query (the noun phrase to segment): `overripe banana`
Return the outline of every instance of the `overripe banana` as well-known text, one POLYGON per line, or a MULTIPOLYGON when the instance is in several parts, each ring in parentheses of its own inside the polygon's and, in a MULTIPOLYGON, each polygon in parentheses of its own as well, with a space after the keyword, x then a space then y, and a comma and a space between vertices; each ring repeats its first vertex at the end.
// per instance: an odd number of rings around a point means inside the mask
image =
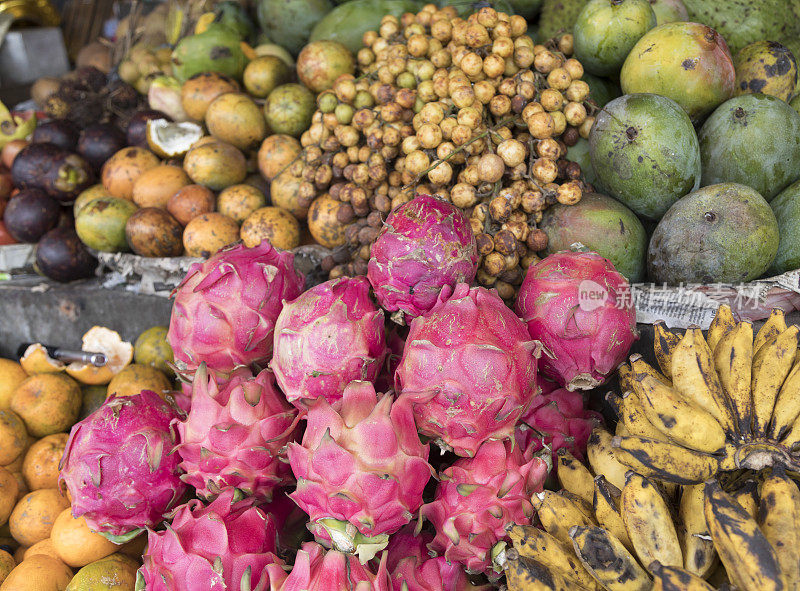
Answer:
POLYGON ((628 434, 656 439, 663 441, 668 441, 668 437, 653 425, 645 413, 638 395, 635 391, 625 391, 621 399, 620 412, 620 420, 626 427, 628 434))
POLYGON ((671 357, 672 351, 679 341, 680 337, 674 333, 668 330, 663 322, 656 322, 654 325, 654 349, 656 360, 663 374, 667 377, 671 377, 671 357))
POLYGON ((617 453, 620 460, 642 475, 678 484, 691 484, 705 481, 718 472, 719 462, 718 457, 654 439, 634 436, 619 437, 615 436, 611 443, 613 451, 617 453))
POLYGON ((785 331, 787 327, 785 320, 785 315, 782 309, 776 308, 771 311, 769 316, 756 335, 754 339, 753 350, 753 354, 757 353, 766 342, 771 340, 781 333, 785 331))
POLYGON ((687 571, 702 578, 706 578, 716 565, 716 554, 713 543, 710 539, 704 513, 704 484, 696 484, 682 487, 679 509, 679 535, 683 556, 683 568, 687 571))
POLYGON ((777 397, 771 419, 769 431, 769 437, 776 440, 781 440, 792 427, 800 414, 800 378, 800 363, 795 362, 789 374, 786 378, 781 387, 777 397))
POLYGON ((671 359, 671 373, 673 385, 685 400, 698 406, 712 416, 722 427, 728 435, 735 436, 738 430, 730 402, 720 382, 715 366, 712 350, 698 327, 687 330, 673 351, 671 359))
POLYGON ((650 565, 649 569, 653 577, 653 584, 652 591, 715 591, 715 589, 704 580, 688 571, 677 567, 663 566, 657 562, 650 565))
POLYGON ((714 351, 718 342, 729 332, 734 329, 737 323, 733 315, 731 307, 726 304, 721 304, 717 310, 714 318, 709 327, 706 340, 711 351, 714 351))
POLYGON ((540 493, 535 493, 532 498, 533 507, 537 511, 539 519, 545 531, 561 542, 567 545, 571 544, 569 534, 570 528, 576 525, 595 525, 593 518, 585 514, 584 510, 571 499, 554 491, 545 490, 540 493))
POLYGON ((775 337, 765 342, 754 355, 751 382, 751 388, 754 408, 753 423, 753 432, 758 437, 766 436, 778 393, 784 381, 790 372, 798 346, 798 333, 800 329, 797 325, 793 325, 775 337))
POLYGON ((509 531, 513 546, 520 556, 536 560, 555 571, 568 580, 587 589, 596 589, 598 586, 595 580, 585 568, 575 554, 571 544, 565 545, 549 534, 534 526, 524 525, 515 525, 509 531))
POLYGON ((734 491, 732 491, 731 496, 754 520, 758 519, 759 508, 758 487, 758 483, 754 480, 747 480, 734 491))
POLYGON ((588 503, 592 503, 594 494, 594 480, 592 474, 584 464, 579 461, 565 448, 560 448, 557 452, 557 478, 562 488, 580 497, 588 503))
POLYGON ((765 537, 770 543, 774 550, 789 590, 796 591, 800 588, 800 491, 796 483, 789 478, 781 468, 772 469, 771 475, 766 476, 761 486, 759 514, 758 523, 765 537))
POLYGON ((751 381, 753 346, 753 328, 752 323, 746 321, 740 323, 731 331, 726 334, 718 344, 714 351, 714 360, 721 384, 727 395, 737 419, 739 433, 745 439, 749 439, 751 435, 751 425, 753 409, 751 390, 751 381))
POLYGON ((617 457, 617 453, 612 447, 612 435, 604 428, 599 426, 594 428, 588 440, 587 447, 587 457, 595 475, 603 475, 607 481, 616 487, 621 490, 625 483, 625 474, 629 468, 622 464, 617 457))
POLYGON ((509 591, 575 591, 575 583, 567 579, 557 572, 537 560, 520 556, 512 549, 508 551, 508 557, 505 568, 505 573, 509 591))
POLYGON ((719 555, 733 584, 743 590, 764 591, 782 591, 787 588, 781 571, 776 553, 756 523, 739 504, 724 492, 717 481, 710 481, 705 484, 705 496, 704 511, 710 534, 719 555))
POLYGON ((620 501, 621 491, 608 482, 601 474, 594 479, 594 490, 593 507, 595 518, 598 524, 607 530, 618 539, 628 549, 633 551, 633 545, 629 537, 620 512, 620 501))
POLYGON ((602 528, 593 526, 575 526, 570 531, 570 536, 576 553, 585 567, 604 588, 609 591, 649 591, 652 587, 652 581, 646 572, 619 540, 602 528))
POLYGON ((683 560, 681 547, 670 510, 657 487, 646 478, 630 470, 626 476, 626 483, 621 492, 620 510, 625 528, 641 564, 650 565, 654 560, 664 565, 683 567, 683 560))

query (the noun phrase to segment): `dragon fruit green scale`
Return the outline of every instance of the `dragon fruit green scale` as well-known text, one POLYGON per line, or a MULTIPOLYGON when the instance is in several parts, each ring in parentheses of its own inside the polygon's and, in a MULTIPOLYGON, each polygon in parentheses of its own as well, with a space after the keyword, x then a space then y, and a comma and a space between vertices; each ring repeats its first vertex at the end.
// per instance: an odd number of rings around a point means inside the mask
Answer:
POLYGON ((391 317, 401 324, 425 313, 434 306, 441 290, 446 285, 453 286, 458 282, 471 283, 476 275, 478 260, 477 246, 470 223, 461 210, 449 203, 428 195, 420 195, 402 205, 389 215, 371 249, 367 275, 380 305, 388 311, 397 313, 391 317))
POLYGON ((241 244, 222 249, 205 262, 193 264, 182 282, 173 293, 174 301, 167 339, 174 353, 174 359, 179 369, 192 375, 203 361, 211 371, 224 374, 242 365, 249 366, 253 364, 266 365, 272 354, 274 324, 285 300, 294 299, 303 291, 304 277, 294 269, 292 253, 275 250, 266 240, 256 247, 248 248, 241 244))
POLYGON ((194 487, 202 498, 212 498, 229 488, 236 488, 248 495, 254 495, 260 499, 270 499, 274 489, 293 482, 283 449, 288 442, 294 439, 298 415, 297 410, 287 403, 280 391, 276 387, 271 372, 264 370, 254 377, 248 368, 241 367, 234 371, 228 382, 221 386, 213 374, 209 375, 202 363, 192 382, 191 408, 185 421, 176 423, 181 442, 177 449, 184 472, 183 480, 194 487))
POLYGON ((167 524, 165 531, 148 530, 148 545, 137 577, 136 590, 151 591, 269 591, 271 582, 268 570, 269 565, 282 565, 283 561, 276 555, 277 530, 274 518, 255 505, 253 496, 241 500, 233 489, 229 489, 207 506, 195 498, 176 509, 171 524, 167 524))
POLYGON ((525 325, 494 291, 461 283, 452 290, 449 286, 444 286, 437 303, 427 314, 412 321, 401 361, 395 374, 396 390, 412 404, 417 426, 421 434, 433 438, 441 447, 451 449, 460 456, 473 456, 482 442, 512 438, 516 424, 538 393, 536 367, 539 350, 538 342, 531 340, 525 325))
POLYGON ((324 397, 334 408, 338 408, 345 386, 353 380, 375 381, 381 369, 387 353, 383 311, 378 309, 369 297, 370 285, 365 277, 348 278, 344 277, 325 282, 310 289, 291 302, 285 304, 275 324, 273 356, 271 367, 278 383, 289 402, 301 408, 318 397, 324 397))
POLYGON ((421 442, 416 430, 411 409, 406 403, 387 394, 379 400, 372 383, 357 380, 346 386, 338 413, 324 398, 318 398, 308 411, 306 430, 301 444, 290 443, 287 450, 290 464, 297 481, 297 489, 289 496, 310 516, 309 528, 319 541, 341 551, 358 554, 363 564, 385 547, 389 536, 411 521, 423 501, 423 491, 432 474, 428 460, 429 446, 421 442))
POLYGON ((72 513, 75 518, 83 516, 91 529, 101 533, 118 544, 137 536, 144 528, 154 526, 163 520, 165 514, 180 500, 187 488, 180 477, 179 458, 173 451, 177 439, 171 423, 178 418, 178 410, 154 392, 146 390, 132 396, 112 396, 97 410, 72 428, 60 466, 59 485, 66 486, 72 500, 72 513))

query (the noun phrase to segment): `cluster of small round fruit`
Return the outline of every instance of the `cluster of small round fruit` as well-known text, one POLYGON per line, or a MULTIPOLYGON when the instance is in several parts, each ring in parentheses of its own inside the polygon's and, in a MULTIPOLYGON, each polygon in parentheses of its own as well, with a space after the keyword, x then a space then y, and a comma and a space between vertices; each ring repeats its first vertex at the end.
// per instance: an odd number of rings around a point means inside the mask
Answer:
POLYGON ((436 195, 455 204, 471 218, 481 257, 478 279, 482 285, 495 286, 503 298, 512 298, 527 268, 546 245, 546 235, 536 227, 544 209, 555 202, 575 204, 589 187, 582 182, 579 164, 565 160, 567 148, 590 133, 595 107, 588 102, 589 86, 582 79, 583 67, 572 55, 572 35, 566 35, 539 46, 526 34, 526 20, 485 7, 465 20, 456 16, 454 8, 427 5, 417 14, 384 17, 378 31, 367 31, 357 55, 358 74, 339 77, 331 89, 320 94, 310 128, 301 136, 302 154, 286 171, 297 180, 298 201, 309 209, 309 226, 317 241, 337 250, 322 263, 332 277, 365 273, 370 248, 387 213, 420 192, 436 195))

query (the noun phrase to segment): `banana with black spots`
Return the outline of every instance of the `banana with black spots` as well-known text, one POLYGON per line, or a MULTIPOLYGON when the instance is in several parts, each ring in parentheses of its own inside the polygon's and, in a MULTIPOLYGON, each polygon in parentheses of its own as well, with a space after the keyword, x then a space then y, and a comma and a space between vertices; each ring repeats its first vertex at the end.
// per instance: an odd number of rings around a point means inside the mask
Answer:
POLYGON ((795 362, 789 374, 784 381, 777 396, 771 419, 769 433, 770 438, 776 440, 780 440, 792 427, 794 423, 800 415, 800 363, 795 362))
POLYGON ((619 489, 623 488, 625 481, 625 474, 629 468, 622 464, 618 458, 617 453, 612 447, 612 435, 603 427, 597 426, 593 430, 587 442, 587 458, 592 469, 595 475, 603 475, 607 481, 619 489))
POLYGON ((625 527, 620 511, 620 503, 621 491, 608 482, 601 474, 594 479, 594 486, 593 509, 595 518, 598 524, 607 530, 613 535, 629 550, 633 553, 633 545, 625 527))
POLYGON ((642 375, 636 392, 645 414, 652 424, 672 441, 694 450, 709 453, 714 453, 724 448, 726 441, 726 434, 721 424, 710 414, 695 404, 685 400, 677 391, 649 375, 642 375))
POLYGON ((654 426, 646 415, 638 394, 633 390, 624 392, 621 399, 620 412, 620 420, 627 430, 628 434, 644 437, 648 437, 664 441, 668 441, 667 436, 654 426))
POLYGON ((780 468, 773 468, 771 474, 765 477, 761 485, 758 521, 761 530, 774 549, 789 590, 796 591, 800 590, 800 490, 795 482, 780 468))
POLYGON ((683 556, 674 522, 668 506, 657 487, 645 477, 633 471, 629 471, 626 476, 626 486, 621 490, 620 511, 626 530, 641 564, 648 565, 655 561, 667 566, 683 567, 683 556))
POLYGON ((753 421, 753 431, 756 437, 766 436, 775 405, 776 398, 781 387, 791 370, 798 345, 798 336, 800 329, 799 325, 792 325, 774 338, 766 342, 754 355, 751 382, 751 388, 754 408, 753 421))
POLYGON ((536 560, 553 570, 557 572, 565 578, 587 589, 598 589, 598 584, 576 556, 571 545, 564 545, 551 535, 535 526, 525 525, 515 525, 510 528, 509 533, 514 549, 518 552, 519 556, 536 560))
POLYGON ((596 580, 608 591, 649 591, 652 587, 652 581, 647 573, 619 540, 603 528, 592 526, 575 526, 570 531, 570 536, 576 553, 583 564, 596 580))
POLYGON ((671 357, 672 351, 679 341, 680 337, 666 328, 666 325, 661 321, 654 323, 654 351, 657 362, 663 374, 670 379, 671 375, 671 357))
POLYGON ((557 572, 535 559, 518 556, 516 551, 512 549, 508 551, 508 558, 505 565, 505 572, 507 584, 509 591, 575 591, 575 583, 567 579, 557 572))
POLYGON ((594 517, 586 514, 585 509, 564 495, 551 490, 545 490, 539 493, 534 493, 531 500, 534 508, 545 531, 564 544, 569 545, 571 541, 569 535, 570 528, 577 525, 595 525, 594 517))
POLYGON ((679 520, 680 524, 678 532, 683 554, 683 569, 701 578, 706 578, 717 565, 716 554, 713 543, 710 539, 704 513, 704 484, 695 484, 682 487, 681 496, 679 504, 679 520))
POLYGON ((752 428, 753 404, 751 386, 753 351, 753 327, 750 321, 742 321, 721 339, 714 351, 714 364, 721 384, 726 393, 737 421, 740 436, 745 439, 750 439, 752 434, 752 428))
POLYGON ((742 484, 736 487, 736 489, 730 493, 731 497, 757 522, 758 518, 760 500, 758 494, 758 482, 749 478, 742 484))
POLYGON ((714 318, 711 323, 707 332, 706 340, 712 352, 715 350, 717 343, 729 332, 734 329, 737 323, 734 317, 730 306, 726 304, 721 304, 717 310, 714 318))
POLYGON ((776 337, 787 329, 787 325, 785 321, 785 314, 783 310, 778 308, 771 309, 770 315, 755 336, 753 347, 753 354, 757 353, 764 344, 776 337))
POLYGON ((715 588, 710 585, 703 579, 684 569, 672 566, 664 566, 657 562, 650 565, 648 569, 653 576, 653 584, 652 591, 715 591, 715 588))
POLYGON ((712 350, 698 327, 688 329, 672 352, 671 361, 671 373, 673 386, 684 399, 709 413, 722 427, 727 434, 734 436, 738 433, 738 422, 732 411, 731 404, 721 384, 716 371, 712 350))
POLYGON ((731 496, 724 492, 716 480, 710 480, 705 485, 705 496, 704 511, 710 534, 716 549, 732 583, 744 591, 785 591, 787 587, 776 553, 756 522, 731 496))
POLYGON ((619 460, 644 476, 683 485, 703 482, 716 474, 719 468, 719 458, 713 455, 691 450, 678 445, 653 439, 634 436, 619 437, 615 436, 610 443, 613 451, 618 454, 619 460))
POLYGON ((562 488, 572 493, 577 495, 589 503, 593 502, 594 490, 594 478, 586 465, 579 461, 565 448, 560 448, 557 452, 557 478, 562 488))

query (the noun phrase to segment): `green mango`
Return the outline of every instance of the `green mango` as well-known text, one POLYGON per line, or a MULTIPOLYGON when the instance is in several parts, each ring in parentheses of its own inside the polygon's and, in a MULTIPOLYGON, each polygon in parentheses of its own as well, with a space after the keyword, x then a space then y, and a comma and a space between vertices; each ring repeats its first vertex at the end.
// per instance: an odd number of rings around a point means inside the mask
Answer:
POLYGON ((677 103, 663 96, 642 93, 622 96, 610 102, 599 112, 589 137, 591 163, 603 188, 638 214, 647 218, 657 220, 679 199, 700 186, 701 172, 700 146, 690 119, 677 103))
POLYGON ((539 13, 542 4, 542 0, 509 0, 510 3, 515 13, 521 15, 527 20, 531 20, 539 13))
POLYGON ((313 29, 333 8, 331 0, 257 0, 256 8, 258 20, 261 28, 273 42, 283 47, 296 57, 302 49, 308 42, 313 29))
POLYGON ((590 97, 599 107, 603 107, 612 100, 621 96, 622 92, 618 83, 610 79, 596 76, 585 72, 581 79, 589 85, 590 89, 590 97))
POLYGON ((216 15, 215 22, 219 23, 230 28, 236 32, 241 39, 251 42, 256 39, 256 28, 242 4, 233 0, 225 0, 215 6, 214 11, 216 15))
POLYGON ((713 28, 723 36, 732 53, 736 53, 748 44, 761 40, 784 42, 788 39, 800 37, 800 0, 682 0, 689 13, 689 20, 707 25, 713 28))
POLYGON ((720 105, 706 121, 698 133, 703 169, 702 186, 723 182, 747 183, 769 201, 788 185, 800 177, 800 115, 785 102, 773 96, 762 94, 745 94, 733 98, 720 105))
POLYGON ((236 79, 240 79, 246 65, 247 61, 241 47, 241 38, 230 27, 217 23, 213 23, 202 33, 185 37, 179 41, 172 54, 173 75, 180 82, 184 82, 192 76, 199 73, 212 71, 221 73, 236 79))
POLYGON ((611 261, 616 269, 631 282, 639 282, 644 280, 647 245, 647 235, 642 224, 633 211, 613 198, 597 193, 590 193, 583 196, 577 204, 571 205, 555 204, 545 210, 539 226, 548 236, 547 254, 568 250, 573 243, 578 242, 611 261))
POLYGON ((688 12, 682 0, 649 0, 652 9, 656 16, 657 21, 657 25, 673 22, 688 21, 688 12))
POLYGON ((399 18, 404 12, 416 12, 420 10, 423 4, 415 0, 351 0, 336 7, 321 19, 314 27, 308 41, 332 40, 340 42, 355 54, 363 46, 362 41, 363 34, 369 30, 378 30, 382 17, 389 14, 399 18))
POLYGON ((592 185, 597 189, 599 185, 598 180, 591 163, 589 143, 587 139, 580 137, 574 145, 567 148, 566 159, 572 162, 575 162, 580 165, 583 179, 588 183, 592 185))
POLYGON ((543 0, 539 21, 539 40, 543 43, 560 33, 572 33, 573 27, 582 9, 588 4, 589 0, 543 0))
POLYGON ((800 181, 796 181, 786 188, 771 201, 770 205, 777 220, 780 238, 777 254, 769 270, 770 274, 775 275, 800 268, 800 228, 800 181))
POLYGON ((763 275, 770 267, 778 251, 779 231, 776 217, 769 205, 759 193, 750 187, 734 183, 723 183, 704 187, 680 199, 664 215, 652 235, 648 250, 648 273, 652 281, 674 285, 685 283, 737 283, 750 281, 763 275))
POLYGON ((631 49, 642 36, 656 25, 656 16, 648 0, 591 0, 579 15, 574 27, 574 44, 575 56, 581 63, 586 71, 599 76, 617 74, 631 49))

